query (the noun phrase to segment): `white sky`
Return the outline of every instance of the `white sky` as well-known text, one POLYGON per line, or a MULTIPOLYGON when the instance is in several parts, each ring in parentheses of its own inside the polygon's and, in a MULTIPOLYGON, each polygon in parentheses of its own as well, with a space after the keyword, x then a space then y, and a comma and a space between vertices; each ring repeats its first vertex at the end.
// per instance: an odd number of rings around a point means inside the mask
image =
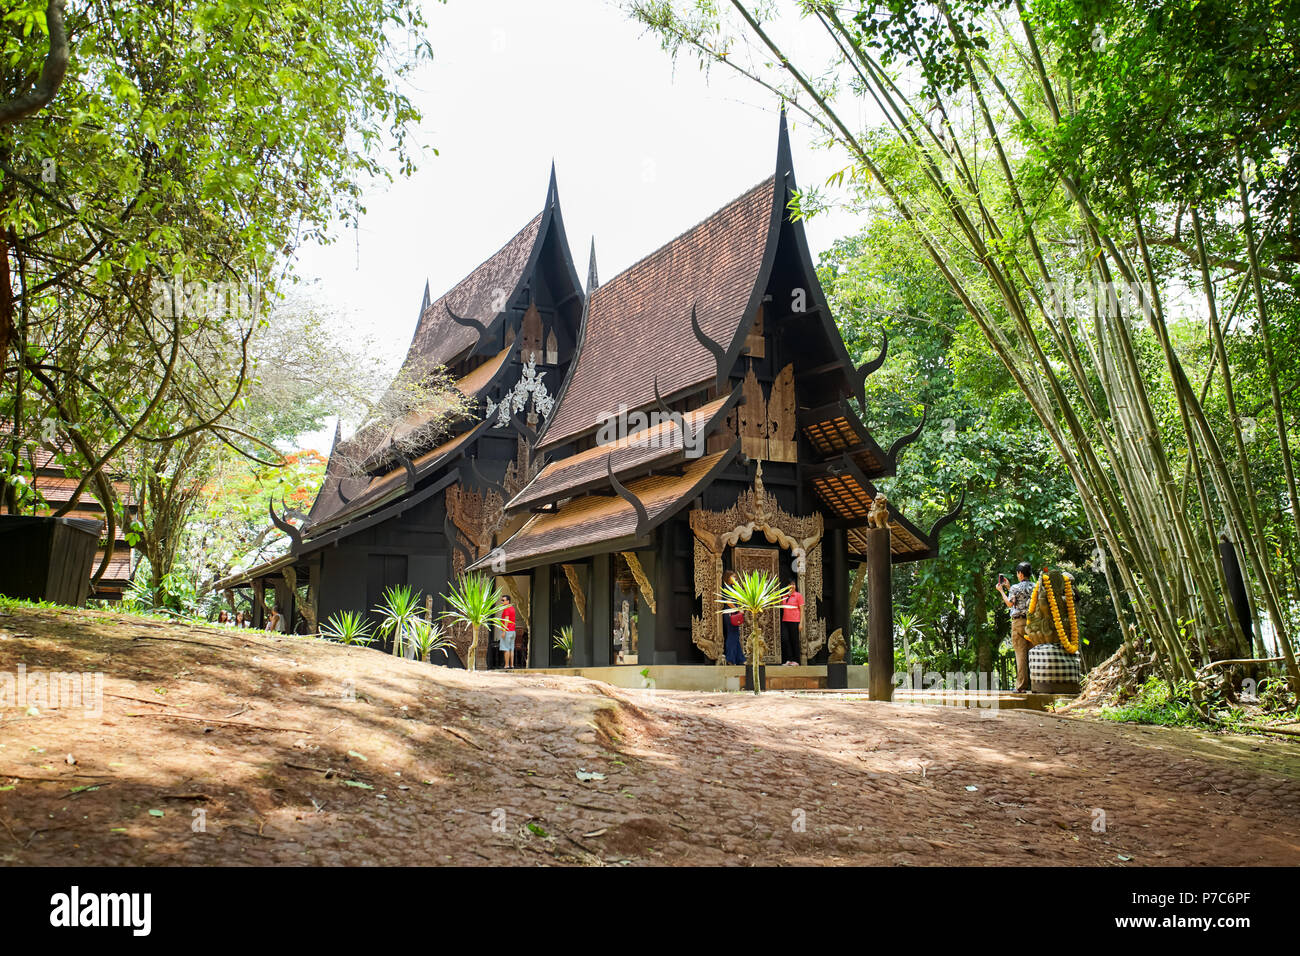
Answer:
MULTIPOLYGON (((297 257, 301 277, 318 281, 320 298, 334 306, 344 327, 377 335, 395 362, 406 353, 426 278, 435 298, 486 258, 541 209, 554 158, 565 224, 578 272, 585 282, 589 244, 594 233, 600 279, 610 278, 767 176, 775 166, 777 107, 764 91, 719 68, 706 77, 686 56, 674 67, 667 53, 607 0, 428 0, 425 5, 435 60, 414 79, 411 94, 425 115, 413 138, 424 150, 414 176, 370 189, 358 230, 340 225, 334 245, 303 247, 297 257)), ((812 131, 791 120, 792 150, 800 186, 819 184, 848 161, 838 153, 814 149, 812 131)), ((845 213, 827 213, 806 223, 814 256, 855 225, 845 213)), ((304 444, 327 450, 333 425, 304 439, 304 444)))

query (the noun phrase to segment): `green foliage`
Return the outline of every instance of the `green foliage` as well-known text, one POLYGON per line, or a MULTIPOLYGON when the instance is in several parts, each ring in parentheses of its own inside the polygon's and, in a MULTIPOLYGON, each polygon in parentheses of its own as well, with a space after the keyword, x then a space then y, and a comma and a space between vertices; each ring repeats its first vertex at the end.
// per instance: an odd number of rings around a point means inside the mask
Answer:
POLYGON ((574 632, 572 626, 564 626, 559 629, 553 637, 553 647, 558 650, 562 651, 565 655, 566 661, 571 661, 574 647, 574 632))
POLYGON ((152 576, 147 565, 140 568, 123 596, 123 606, 132 611, 157 613, 184 618, 193 618, 200 615, 201 610, 193 578, 187 569, 176 569, 162 576, 156 584, 151 584, 152 576))
POLYGON ((476 651, 482 628, 503 628, 506 621, 500 616, 507 600, 496 580, 476 571, 460 577, 449 593, 443 596, 450 608, 442 612, 441 619, 456 625, 466 625, 471 631, 471 642, 465 663, 468 670, 476 670, 476 651))
POLYGON ((1102 709, 1101 716, 1107 720, 1169 726, 1206 726, 1211 724, 1203 716, 1192 695, 1192 684, 1187 681, 1178 681, 1171 687, 1169 682, 1160 677, 1152 676, 1144 683, 1133 701, 1121 707, 1102 709))
POLYGON ((455 649, 454 642, 437 624, 420 619, 414 622, 409 640, 417 658, 424 663, 428 663, 431 653, 438 651, 449 652, 455 649))
POLYGON ((258 462, 225 448, 216 449, 205 475, 195 474, 189 480, 199 482, 194 508, 183 522, 175 547, 178 561, 197 572, 199 593, 206 593, 218 579, 230 573, 270 560, 283 553, 288 539, 268 522, 268 507, 274 505, 276 512, 297 525, 308 513, 325 474, 326 458, 313 449, 285 453, 275 465, 258 462))
POLYGON ((353 611, 342 611, 331 616, 320 629, 320 635, 325 638, 348 646, 367 646, 375 640, 370 623, 363 614, 353 611))
MULTIPOLYGON (((1029 7, 1056 56, 1057 67, 1070 77, 1077 99, 1076 110, 1065 119, 1053 148, 1055 156, 1079 175, 1086 173, 1095 197, 1121 207, 1132 190, 1152 192, 1164 200, 1179 202, 1235 200, 1243 160, 1254 170, 1254 184, 1268 205, 1275 200, 1294 205, 1295 173, 1291 160, 1300 144, 1300 126, 1295 105, 1300 94, 1300 52, 1293 40, 1300 12, 1296 3, 1273 0, 1170 0, 1157 4, 1136 0, 1036 0, 1029 7)), ((1280 225, 1294 234, 1295 222, 1280 225)))
MULTIPOLYGON (((1210 0, 1039 0, 948 3, 939 8, 903 2, 803 3, 795 16, 775 3, 633 0, 625 5, 673 54, 689 50, 704 66, 722 64, 778 97, 850 162, 832 181, 844 203, 870 217, 868 231, 895 228, 916 268, 882 269, 887 283, 922 278, 952 289, 947 303, 914 294, 905 315, 936 322, 948 364, 913 369, 908 422, 914 421, 928 386, 955 384, 959 404, 938 415, 954 449, 920 445, 911 451, 944 476, 938 487, 909 488, 907 471, 892 486, 896 500, 984 492, 983 506, 968 499, 969 542, 997 542, 998 560, 1068 565, 1090 555, 1115 593, 1110 613, 1176 677, 1192 680, 1199 664, 1251 653, 1232 620, 1218 551, 1220 528, 1239 552, 1252 596, 1282 650, 1293 691, 1300 691, 1292 631, 1300 540, 1300 490, 1288 435, 1297 428, 1295 351, 1297 216, 1296 4, 1210 0), (1256 385, 1242 382, 1245 360, 1221 354, 1225 337, 1239 337, 1260 367, 1256 385), (1276 454, 1260 463, 1253 424, 1277 436, 1276 454), (1234 386, 1266 396, 1260 405, 1234 404, 1234 386), (1066 470, 1075 495, 1058 494, 1066 470)), ((905 586, 935 606, 919 612, 946 637, 952 660, 962 652, 949 621, 959 621, 983 671, 994 658, 989 625, 990 555, 943 548, 965 578, 934 589, 922 567, 905 586)), ((863 410, 879 436, 891 409, 869 407, 863 410)), ((793 203, 805 213, 827 204, 813 190, 793 203)))
MULTIPOLYGON (((53 101, 36 116, 0 128, 0 369, 0 418, 14 423, 0 453, 0 501, 25 510, 40 506, 29 481, 44 448, 114 519, 123 514, 116 490, 102 475, 140 471, 151 516, 130 534, 149 551, 158 578, 170 571, 179 527, 207 473, 202 467, 209 444, 220 442, 275 459, 256 400, 240 408, 247 385, 270 368, 257 365, 254 341, 299 241, 328 240, 332 223, 360 213, 362 189, 387 175, 390 155, 409 174, 415 155, 407 136, 420 118, 404 82, 430 53, 417 0, 335 0, 265 3, 208 0, 180 5, 147 0, 68 4, 69 67, 53 101), (234 426, 230 416, 243 411, 254 431, 234 426)), ((10 99, 29 85, 45 56, 45 2, 17 0, 0 20, 0 99, 10 99)), ((306 402, 298 407, 298 425, 320 409, 306 402)))
MULTIPOLYGON (((1093 568, 1098 560, 1074 484, 1023 398, 944 279, 902 223, 878 217, 859 235, 839 240, 822 257, 818 272, 852 358, 860 364, 878 353, 883 336, 888 336, 888 361, 865 381, 864 419, 883 446, 914 428, 924 407, 928 422, 919 439, 903 453, 897 478, 879 481, 888 496, 923 528, 953 506, 958 488, 967 492, 963 516, 944 530, 937 559, 894 568, 896 629, 904 628, 911 652, 905 666, 944 673, 1005 671, 1010 635, 1010 619, 994 589, 998 572, 1013 578, 1018 561, 1067 567, 1075 577, 1079 614, 1090 642, 1084 652, 1087 664, 1105 659, 1122 640, 1104 576, 1093 568)), ((853 614, 854 662, 865 661, 865 589, 853 614)))
MULTIPOLYGON (((776 608, 786 608, 784 602, 793 589, 789 586, 781 586, 778 579, 762 571, 752 571, 738 576, 720 590, 719 597, 723 605, 720 612, 724 614, 744 613, 751 624, 751 632, 748 644, 748 657, 753 671, 752 684, 754 693, 760 693, 758 674, 765 648, 758 622, 767 611, 776 608)), ((779 642, 780 635, 770 635, 773 641, 779 642)))
POLYGON ((392 652, 394 656, 405 656, 406 648, 417 632, 424 611, 421 593, 406 585, 398 585, 386 589, 374 611, 381 618, 377 633, 380 638, 392 638, 392 652))

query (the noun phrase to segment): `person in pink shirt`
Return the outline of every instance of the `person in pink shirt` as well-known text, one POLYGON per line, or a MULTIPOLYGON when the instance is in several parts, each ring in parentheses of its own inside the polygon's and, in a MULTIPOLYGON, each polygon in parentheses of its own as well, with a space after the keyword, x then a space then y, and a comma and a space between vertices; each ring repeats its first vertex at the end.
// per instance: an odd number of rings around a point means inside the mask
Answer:
POLYGON ((795 585, 783 603, 781 630, 781 638, 783 663, 787 665, 797 665, 801 663, 801 645, 800 636, 802 612, 804 598, 795 585))

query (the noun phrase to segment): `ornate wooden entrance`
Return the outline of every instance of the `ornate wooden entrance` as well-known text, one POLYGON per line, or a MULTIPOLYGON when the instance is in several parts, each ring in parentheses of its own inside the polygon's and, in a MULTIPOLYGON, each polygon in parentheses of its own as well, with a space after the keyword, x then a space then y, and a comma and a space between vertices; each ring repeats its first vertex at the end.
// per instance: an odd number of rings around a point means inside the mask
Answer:
MULTIPOLYGON (((780 551, 769 548, 747 548, 738 546, 732 549, 732 569, 742 576, 755 571, 760 571, 779 581, 779 563, 780 551)), ((778 609, 772 609, 765 614, 759 626, 766 646, 764 660, 769 663, 781 663, 780 646, 780 614, 778 609)), ((749 635, 742 632, 742 643, 747 649, 749 635)))
MULTIPOLYGON (((692 618, 692 640, 716 664, 724 661, 718 593, 722 584, 723 555, 728 547, 736 548, 733 565, 740 571, 740 560, 767 561, 771 564, 747 569, 777 572, 778 550, 736 547, 739 542, 750 542, 755 532, 761 532, 766 540, 791 553, 798 580, 798 588, 805 598, 801 644, 801 663, 820 652, 826 641, 825 619, 817 613, 823 594, 821 541, 824 529, 822 515, 794 516, 784 512, 763 485, 761 461, 757 468, 753 488, 742 493, 734 506, 720 513, 696 509, 688 516, 694 536, 695 593, 701 600, 702 615, 692 618), (742 556, 750 553, 772 556, 749 559, 742 556)), ((770 663, 780 663, 779 615, 770 633, 764 627, 764 639, 768 644, 764 660, 770 663)))

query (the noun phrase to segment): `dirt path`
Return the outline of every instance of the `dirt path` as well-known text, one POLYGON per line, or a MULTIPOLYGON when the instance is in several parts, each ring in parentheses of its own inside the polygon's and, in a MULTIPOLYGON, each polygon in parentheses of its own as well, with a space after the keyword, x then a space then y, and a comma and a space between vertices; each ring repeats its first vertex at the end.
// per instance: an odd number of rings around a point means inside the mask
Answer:
POLYGON ((0 864, 240 864, 729 863, 1198 865, 1300 864, 1300 750, 1292 743, 1116 725, 1023 712, 981 713, 796 696, 620 691, 585 679, 457 672, 401 661, 368 651, 258 633, 164 627, 107 612, 0 612, 0 672, 104 671, 103 714, 88 716, 80 706, 0 709, 0 864))

